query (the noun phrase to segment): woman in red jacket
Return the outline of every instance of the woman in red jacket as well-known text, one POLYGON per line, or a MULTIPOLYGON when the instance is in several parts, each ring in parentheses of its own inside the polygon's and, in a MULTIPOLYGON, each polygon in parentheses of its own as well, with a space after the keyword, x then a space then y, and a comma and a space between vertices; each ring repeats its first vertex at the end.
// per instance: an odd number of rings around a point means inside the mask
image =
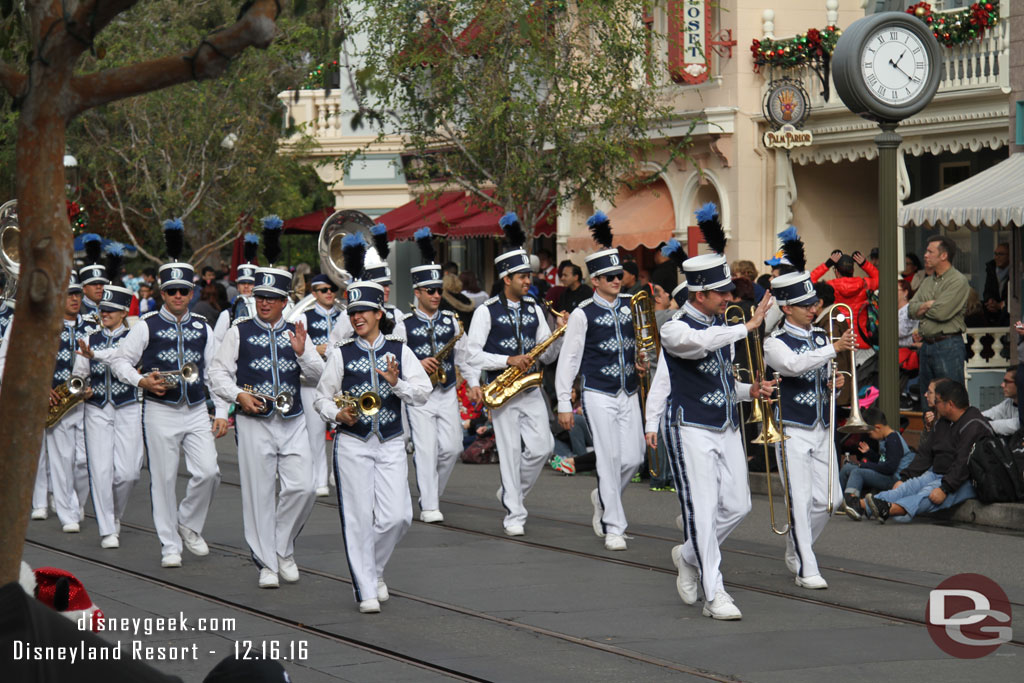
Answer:
POLYGON ((815 283, 825 275, 830 268, 835 268, 836 277, 828 282, 834 289, 836 303, 843 303, 849 305, 858 322, 857 329, 857 349, 871 349, 871 345, 863 336, 862 331, 866 329, 867 315, 866 307, 868 292, 876 290, 879 286, 877 268, 865 259, 861 252, 857 251, 845 256, 841 250, 836 250, 831 253, 831 257, 811 272, 811 281, 815 283), (853 277, 855 263, 861 267, 867 275, 866 277, 853 277))

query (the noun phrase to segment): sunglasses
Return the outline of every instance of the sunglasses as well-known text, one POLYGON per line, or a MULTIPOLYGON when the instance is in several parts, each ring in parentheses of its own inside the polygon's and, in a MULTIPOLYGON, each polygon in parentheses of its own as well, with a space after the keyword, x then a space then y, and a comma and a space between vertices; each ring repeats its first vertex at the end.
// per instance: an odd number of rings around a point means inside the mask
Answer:
POLYGON ((623 273, 619 273, 609 274, 603 276, 606 281, 615 281, 623 279, 623 273))
POLYGON ((317 288, 312 290, 313 292, 322 294, 336 291, 335 289, 328 287, 324 287, 320 288, 317 288))
POLYGON ((427 295, 436 295, 441 293, 442 289, 435 287, 430 288, 423 288, 427 295))
POLYGON ((169 296, 190 296, 192 290, 188 288, 169 288, 162 291, 169 296))

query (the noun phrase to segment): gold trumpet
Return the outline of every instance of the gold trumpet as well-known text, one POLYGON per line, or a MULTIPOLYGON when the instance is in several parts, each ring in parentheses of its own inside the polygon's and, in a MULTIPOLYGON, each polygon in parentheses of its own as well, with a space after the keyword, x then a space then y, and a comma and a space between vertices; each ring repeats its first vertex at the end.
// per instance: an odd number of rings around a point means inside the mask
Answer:
POLYGON ((339 409, 344 409, 348 407, 353 407, 359 414, 371 417, 379 412, 382 406, 382 398, 377 392, 371 391, 367 391, 358 396, 353 395, 347 392, 333 396, 333 400, 339 409))
MULTIPOLYGON (((858 399, 859 394, 856 373, 855 352, 852 348, 849 352, 850 371, 839 370, 835 361, 831 361, 830 420, 830 428, 835 429, 837 395, 836 394, 836 375, 846 375, 850 377, 850 416, 845 424, 837 430, 844 434, 869 432, 874 428, 863 419, 860 411, 858 399)), ((854 318, 851 307, 843 303, 835 303, 826 310, 828 324, 827 329, 830 340, 833 343, 842 337, 842 332, 837 333, 837 326, 847 322, 852 327, 854 318)), ((834 511, 833 497, 833 476, 836 465, 835 448, 835 439, 830 437, 829 442, 827 511, 830 516, 834 511)))
POLYGON ((294 398, 291 392, 285 391, 276 396, 260 393, 252 385, 242 385, 243 392, 247 393, 261 400, 266 404, 272 406, 283 415, 291 410, 294 404, 294 398))
MULTIPOLYGON (((630 302, 635 338, 635 352, 637 360, 643 362, 648 370, 640 379, 638 390, 641 411, 641 415, 646 414, 646 402, 652 378, 649 371, 651 362, 658 357, 661 348, 659 331, 652 296, 644 289, 631 296, 630 302)), ((660 473, 655 469, 656 455, 648 446, 647 450, 649 471, 652 477, 657 477, 660 473)))
POLYGON ((60 396, 57 404, 49 406, 46 423, 47 428, 54 426, 74 407, 85 399, 87 385, 85 380, 76 376, 72 376, 53 390, 60 396))

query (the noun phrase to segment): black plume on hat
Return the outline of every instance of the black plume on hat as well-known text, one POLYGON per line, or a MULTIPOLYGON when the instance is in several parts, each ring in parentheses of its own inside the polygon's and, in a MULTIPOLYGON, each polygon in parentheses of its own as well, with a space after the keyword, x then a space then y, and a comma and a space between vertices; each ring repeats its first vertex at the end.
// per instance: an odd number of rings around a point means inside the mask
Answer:
POLYGON ((120 284, 120 277, 123 259, 123 245, 116 242, 112 242, 107 245, 105 251, 107 256, 106 267, 107 275, 110 280, 115 283, 120 284))
POLYGON ((436 253, 432 238, 432 233, 429 227, 425 226, 414 232, 414 238, 419 249, 424 264, 429 264, 434 263, 436 253))
POLYGON ((257 255, 257 251, 259 243, 259 236, 255 233, 249 233, 245 235, 243 249, 243 256, 246 263, 253 264, 257 255))
POLYGON ((370 230, 373 241, 374 247, 379 257, 382 261, 386 261, 390 252, 390 247, 388 238, 386 225, 382 223, 376 223, 370 230))
POLYGON ((163 225, 164 237, 170 261, 179 261, 184 245, 184 228, 182 220, 179 218, 164 220, 163 225))
POLYGON ((526 241, 526 235, 521 225, 517 216, 514 212, 508 212, 499 221, 499 225, 504 232, 508 241, 513 248, 522 248, 526 241))
POLYGON ((683 264, 687 258, 686 251, 678 240, 671 238, 661 250, 662 255, 674 261, 680 272, 683 272, 683 264))
POLYGON ((612 249, 612 233, 609 219, 605 213, 601 211, 596 211, 587 221, 590 230, 595 241, 605 249, 612 249))
POLYGON ((698 225, 708 246, 717 254, 724 254, 727 241, 723 228, 720 222, 718 207, 712 202, 708 202, 699 209, 696 213, 696 217, 698 221, 698 225))
POLYGON ((352 233, 344 236, 342 242, 342 247, 344 268, 351 276, 353 280, 359 280, 362 276, 364 269, 364 261, 367 248, 367 244, 361 233, 352 233))
POLYGON ((87 265, 99 264, 101 259, 102 249, 102 239, 98 234, 90 233, 83 237, 85 256, 85 261, 87 265))
POLYGON ((264 254, 268 262, 268 266, 272 266, 279 258, 281 251, 280 243, 281 229, 283 225, 283 221, 278 215, 267 215, 262 220, 264 247, 264 254))
POLYGON ((795 235, 795 229, 793 236, 783 242, 782 249, 787 259, 797 272, 802 272, 806 270, 806 258, 804 244, 800 238, 795 235))

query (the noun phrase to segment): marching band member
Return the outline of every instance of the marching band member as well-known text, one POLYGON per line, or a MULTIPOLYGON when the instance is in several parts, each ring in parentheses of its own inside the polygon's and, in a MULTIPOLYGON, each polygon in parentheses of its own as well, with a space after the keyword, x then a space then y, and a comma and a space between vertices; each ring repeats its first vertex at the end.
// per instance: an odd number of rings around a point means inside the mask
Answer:
POLYGON ((439 509, 439 502, 462 448, 462 427, 455 386, 456 382, 454 354, 462 351, 456 346, 442 360, 437 358, 438 351, 462 334, 461 323, 453 312, 440 310, 443 283, 441 267, 433 261, 435 255, 430 229, 424 226, 414 234, 425 264, 410 269, 417 304, 415 310, 404 318, 408 344, 429 376, 441 367, 445 377, 435 385, 424 405, 407 409, 408 422, 414 447, 414 461, 419 494, 420 520, 427 523, 443 522, 444 518, 439 509))
MULTIPOLYGON (((335 304, 335 298, 338 287, 324 273, 312 277, 310 290, 316 301, 314 307, 305 312, 305 328, 309 339, 321 357, 325 357, 330 347, 330 335, 343 317, 342 312, 335 304)), ((314 407, 314 403, 319 375, 314 379, 303 375, 300 393, 313 459, 313 471, 317 497, 329 496, 329 482, 334 476, 329 476, 325 444, 325 431, 323 423, 314 407)))
MULTIPOLYGON (((99 307, 101 327, 92 332, 87 339, 79 340, 82 355, 91 360, 90 369, 93 394, 85 403, 85 437, 93 504, 103 549, 119 548, 120 521, 125 511, 129 495, 140 474, 143 458, 141 408, 135 388, 117 379, 106 362, 129 332, 124 322, 131 305, 133 292, 127 288, 106 284, 99 307)), ((109 272, 120 272, 120 245, 109 249, 109 272)))
POLYGON ((154 523, 161 545, 162 567, 180 567, 182 544, 198 557, 208 554, 208 547, 201 534, 213 494, 220 480, 214 437, 223 436, 227 430, 227 406, 213 391, 206 365, 214 357, 215 345, 212 329, 204 318, 190 313, 188 306, 192 295, 194 272, 192 265, 178 261, 184 242, 182 222, 177 219, 164 221, 164 235, 171 261, 161 266, 157 274, 164 300, 161 309, 145 314, 131 329, 109 361, 112 370, 119 380, 144 390, 142 413, 143 433, 151 477, 151 492, 154 523), (179 449, 184 451, 186 466, 191 476, 185 496, 176 508, 175 486, 179 460, 179 449), (203 389, 204 383, 210 391, 215 407, 215 418, 211 429, 203 389), (195 363, 197 377, 189 383, 181 374, 187 363, 195 363), (135 369, 139 367, 153 370, 144 376, 135 369), (175 374, 161 375, 161 371, 175 374))
POLYGON ((244 236, 244 253, 245 263, 237 265, 235 282, 238 294, 230 307, 219 314, 214 329, 214 338, 218 347, 235 319, 243 317, 256 317, 256 308, 252 294, 255 281, 256 266, 251 262, 255 259, 259 238, 258 234, 251 232, 244 236))
POLYGON ((621 498, 622 493, 645 457, 642 419, 638 396, 638 370, 630 295, 620 294, 623 272, 617 249, 612 247, 612 235, 607 216, 599 211, 587 221, 595 239, 604 249, 586 257, 586 263, 594 291, 592 298, 580 304, 569 316, 555 377, 559 424, 568 431, 574 424, 571 397, 573 384, 578 373, 582 372, 582 406, 593 435, 598 485, 590 494, 594 508, 593 527, 597 536, 604 537, 607 550, 627 550, 625 532, 627 524, 621 498))
POLYGON ((13 319, 15 308, 15 300, 0 297, 0 338, 4 337, 9 326, 13 319))
MULTIPOLYGON (((375 282, 383 288, 384 296, 383 315, 393 323, 394 327, 390 335, 406 339, 406 333, 403 320, 403 316, 394 305, 390 303, 390 292, 392 284, 390 269, 386 263, 390 250, 386 227, 382 222, 373 226, 370 231, 374 244, 374 248, 381 263, 364 267, 362 274, 363 280, 375 282)), ((354 331, 349 316, 340 316, 338 325, 331 331, 330 342, 339 343, 354 336, 354 331)))
MULTIPOLYGON (((484 382, 490 382, 501 371, 513 367, 526 374, 535 363, 527 356, 531 350, 552 335, 542 309, 527 293, 531 284, 532 268, 528 255, 522 248, 526 238, 515 213, 507 213, 499 222, 513 248, 495 259, 495 265, 503 285, 502 293, 487 300, 475 310, 467 337, 468 373, 466 377, 470 401, 482 402, 481 371, 485 373, 484 382)), ((535 483, 553 447, 553 439, 547 419, 547 407, 539 389, 534 386, 510 398, 504 405, 491 410, 499 458, 501 482, 497 495, 506 512, 503 525, 508 536, 523 536, 527 512, 523 501, 535 483)), ((562 342, 559 338, 538 357, 541 363, 552 363, 557 357, 562 342)))
MULTIPOLYGON (((252 557, 259 570, 259 588, 278 588, 280 578, 289 583, 300 580, 294 557, 294 542, 310 514, 315 500, 313 466, 303 404, 299 399, 300 373, 316 382, 323 371, 323 360, 308 339, 303 324, 285 323, 283 314, 292 280, 290 272, 272 267, 256 269, 254 290, 257 318, 237 317, 220 346, 209 371, 214 390, 225 402, 236 402, 242 410, 235 417, 244 532, 252 557), (278 481, 281 487, 275 501, 278 481)), ((271 265, 279 257, 278 229, 264 232, 266 257, 271 265)))
MULTIPOLYGON (((828 522, 829 439, 833 438, 830 420, 830 365, 838 353, 852 351, 856 344, 852 327, 833 343, 826 331, 813 325, 820 304, 808 272, 804 271, 805 262, 802 240, 793 236, 782 245, 787 259, 796 271, 772 279, 771 289, 785 316, 785 323, 764 341, 764 358, 770 372, 778 372, 781 376, 778 418, 785 427, 789 501, 792 521, 786 539, 785 565, 795 574, 795 585, 810 589, 825 589, 829 586, 820 573, 813 550, 813 544, 828 522)), ((842 502, 837 467, 832 467, 834 506, 842 502)), ((781 444, 776 444, 780 472, 786 471, 781 460, 781 444)), ((836 390, 842 387, 842 375, 837 375, 836 390)))
POLYGON ((79 269, 79 278, 82 288, 82 316, 91 325, 100 326, 99 305, 103 296, 104 286, 110 284, 108 277, 108 271, 100 261, 102 254, 102 239, 94 232, 83 236, 86 265, 79 269))
POLYGON ((376 282, 361 281, 366 244, 361 235, 355 234, 343 238, 344 267, 356 278, 348 287, 348 316, 356 335, 329 350, 327 364, 317 389, 316 408, 324 421, 339 423, 334 443, 334 465, 343 537, 356 599, 361 613, 376 613, 389 596, 383 574, 391 553, 410 526, 412 514, 402 422, 402 404, 424 405, 432 387, 418 359, 400 338, 387 333, 391 320, 383 323, 384 288, 376 282), (374 412, 355 408, 350 404, 340 408, 335 398, 345 393, 362 405, 361 396, 374 396, 380 407, 374 412))
POLYGON ((696 214, 706 241, 714 253, 690 258, 683 264, 690 300, 661 328, 664 372, 660 381, 670 383, 669 411, 665 429, 686 531, 686 542, 672 548, 672 559, 678 570, 677 591, 686 605, 695 603, 699 584, 706 595, 702 614, 718 619, 739 619, 742 615, 725 590, 720 569, 720 545, 751 509, 750 496, 737 402, 771 394, 772 383, 757 381, 750 385, 736 382, 732 373, 733 345, 759 325, 773 300, 767 294, 746 324, 725 325, 722 315, 729 302, 726 294, 734 289, 724 251, 726 240, 714 204, 707 204, 696 214))

